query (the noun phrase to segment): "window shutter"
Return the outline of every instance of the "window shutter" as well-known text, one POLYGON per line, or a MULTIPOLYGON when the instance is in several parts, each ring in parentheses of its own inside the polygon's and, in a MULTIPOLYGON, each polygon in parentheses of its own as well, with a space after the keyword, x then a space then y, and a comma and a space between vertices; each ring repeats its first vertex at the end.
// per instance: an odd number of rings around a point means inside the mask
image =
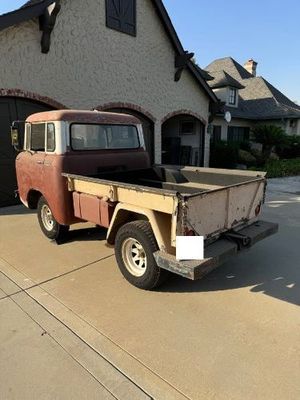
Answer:
POLYGON ((135 36, 136 34, 136 0, 106 0, 106 23, 107 27, 117 30, 130 35, 135 36))

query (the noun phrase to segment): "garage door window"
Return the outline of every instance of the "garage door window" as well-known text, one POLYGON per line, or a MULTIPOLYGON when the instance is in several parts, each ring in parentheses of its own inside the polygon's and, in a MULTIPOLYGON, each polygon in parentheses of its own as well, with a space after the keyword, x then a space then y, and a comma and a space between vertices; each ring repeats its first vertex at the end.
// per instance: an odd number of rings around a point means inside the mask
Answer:
POLYGON ((45 124, 43 123, 41 124, 32 124, 31 129, 31 150, 36 151, 45 151, 45 124))

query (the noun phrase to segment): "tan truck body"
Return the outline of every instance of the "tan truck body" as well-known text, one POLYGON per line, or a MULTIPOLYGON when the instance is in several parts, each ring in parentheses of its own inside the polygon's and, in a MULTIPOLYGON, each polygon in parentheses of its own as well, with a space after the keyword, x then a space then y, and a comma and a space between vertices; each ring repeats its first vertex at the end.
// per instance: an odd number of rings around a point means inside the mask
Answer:
MULTIPOLYGON (((264 172, 230 170, 160 165, 151 166, 140 121, 134 117, 122 114, 74 110, 60 110, 35 114, 26 119, 24 147, 15 160, 20 200, 29 208, 37 209, 39 222, 43 232, 50 240, 63 241, 71 225, 85 220, 107 228, 107 242, 115 247, 115 254, 120 270, 128 281, 140 288, 152 289, 162 283, 168 270, 191 279, 197 279, 222 263, 230 256, 277 231, 277 225, 258 220, 265 193, 266 181, 264 172), (176 236, 204 236, 204 260, 180 261, 176 259, 176 236)), ((12 144, 18 148, 18 122, 12 126, 12 144)))
MULTIPOLYGON (((159 248, 155 259, 161 267, 175 272, 192 279, 196 279, 208 272, 207 265, 215 267, 222 263, 228 254, 233 254, 242 249, 250 246, 254 241, 254 237, 246 239, 242 230, 251 228, 252 236, 258 234, 261 239, 277 231, 277 225, 258 220, 265 194, 266 181, 264 172, 231 170, 191 167, 180 167, 157 165, 152 169, 157 172, 157 176, 169 176, 160 184, 163 188, 151 187, 159 182, 153 179, 145 179, 143 171, 135 183, 124 183, 120 175, 120 181, 112 180, 107 176, 103 179, 67 174, 63 174, 68 180, 68 187, 71 192, 82 195, 82 205, 86 200, 88 196, 116 205, 108 228, 107 237, 108 243, 113 244, 119 226, 128 222, 141 218, 149 221, 159 248), (180 262, 176 260, 176 236, 191 235, 204 236, 205 242, 205 260, 194 262, 180 262), (221 240, 222 235, 232 238, 232 242, 225 238, 225 254, 219 254, 217 263, 214 255, 210 255, 211 251, 221 240), (180 183, 174 181, 179 178, 185 181, 180 183)), ((89 220, 82 213, 83 207, 78 203, 74 208, 76 217, 89 220)))

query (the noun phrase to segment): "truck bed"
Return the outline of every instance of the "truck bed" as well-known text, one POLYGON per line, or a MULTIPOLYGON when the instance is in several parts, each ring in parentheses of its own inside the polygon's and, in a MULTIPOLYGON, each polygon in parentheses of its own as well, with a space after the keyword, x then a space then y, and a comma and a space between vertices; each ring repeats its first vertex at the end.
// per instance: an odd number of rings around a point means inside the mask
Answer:
POLYGON ((97 176, 81 176, 69 174, 63 174, 69 180, 69 190, 106 199, 113 203, 121 202, 177 216, 176 234, 180 234, 187 226, 197 234, 209 238, 231 229, 243 226, 256 218, 256 208, 264 201, 265 181, 265 172, 214 169, 208 168, 166 166, 160 165, 147 170, 105 172, 97 174, 97 176))
POLYGON ((162 165, 147 169, 132 171, 104 172, 88 178, 105 180, 137 186, 143 186, 148 188, 166 190, 184 195, 201 193, 213 190, 222 189, 225 187, 245 184, 251 181, 260 180, 265 176, 264 172, 215 169, 209 168, 182 167, 167 166, 162 165))

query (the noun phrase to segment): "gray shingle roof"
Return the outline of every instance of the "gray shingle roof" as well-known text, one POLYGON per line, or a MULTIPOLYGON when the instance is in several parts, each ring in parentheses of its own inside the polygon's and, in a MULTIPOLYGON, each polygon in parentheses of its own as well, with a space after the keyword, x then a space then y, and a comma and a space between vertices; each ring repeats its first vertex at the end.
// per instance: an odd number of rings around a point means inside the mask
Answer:
POLYGON ((213 72, 213 76, 214 76, 213 80, 210 84, 211 88, 215 89, 218 88, 226 87, 228 86, 240 89, 244 89, 244 86, 231 76, 223 70, 217 72, 213 72))
POLYGON ((263 120, 264 119, 299 118, 300 118, 300 106, 293 102, 266 80, 262 77, 255 77, 246 70, 245 68, 230 57, 220 59, 216 60, 207 66, 206 69, 211 75, 215 77, 214 81, 209 82, 210 86, 214 88, 215 79, 217 83, 220 75, 224 71, 234 79, 244 86, 244 89, 239 90, 239 103, 238 108, 224 107, 231 112, 232 116, 238 118, 263 120))
POLYGON ((199 65, 198 65, 194 63, 195 66, 198 71, 206 81, 210 81, 214 79, 214 77, 213 77, 205 70, 200 68, 199 65))
POLYGON ((224 70, 225 71, 234 78, 238 80, 243 79, 251 78, 252 76, 245 68, 238 63, 231 57, 224 57, 226 58, 221 58, 214 61, 205 68, 205 70, 209 71, 209 73, 213 75, 213 72, 216 72, 224 70))

